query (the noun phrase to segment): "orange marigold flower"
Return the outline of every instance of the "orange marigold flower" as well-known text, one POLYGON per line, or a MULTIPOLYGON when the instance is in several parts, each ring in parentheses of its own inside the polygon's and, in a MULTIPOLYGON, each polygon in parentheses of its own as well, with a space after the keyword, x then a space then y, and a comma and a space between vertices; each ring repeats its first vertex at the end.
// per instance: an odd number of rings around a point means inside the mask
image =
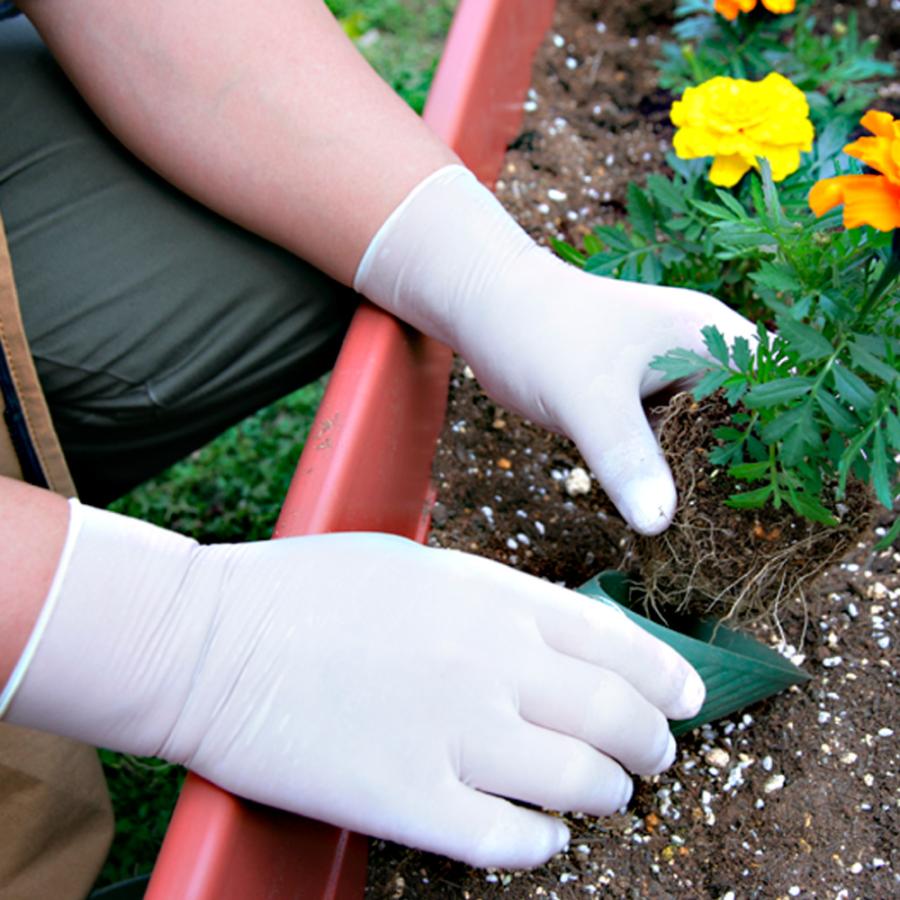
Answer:
POLYGON ((867 224, 883 232, 900 228, 900 122, 886 112, 871 110, 862 117, 861 124, 874 136, 861 138, 843 148, 845 153, 858 159, 880 174, 842 175, 819 181, 809 193, 809 205, 818 217, 838 205, 843 205, 843 221, 846 228, 853 228, 867 224))
MULTIPOLYGON (((715 0, 714 10, 730 21, 735 20, 739 13, 750 13, 757 5, 757 0, 715 0)), ((780 15, 794 12, 797 0, 762 0, 764 7, 771 13, 780 15)))

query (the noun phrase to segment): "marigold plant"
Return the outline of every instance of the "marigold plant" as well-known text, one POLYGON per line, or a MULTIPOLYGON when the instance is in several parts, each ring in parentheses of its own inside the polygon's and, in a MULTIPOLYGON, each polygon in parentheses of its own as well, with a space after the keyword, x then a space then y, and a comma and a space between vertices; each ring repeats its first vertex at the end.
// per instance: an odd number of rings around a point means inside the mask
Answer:
POLYGON ((836 206, 843 205, 843 219, 845 227, 852 228, 869 225, 881 231, 900 229, 900 122, 886 112, 871 110, 862 117, 861 124, 874 136, 860 138, 844 147, 844 152, 859 160, 879 174, 847 174, 824 179, 816 183, 809 195, 809 204, 818 217, 836 206))
MULTIPOLYGON (((756 80, 777 71, 804 92, 810 105, 812 120, 818 131, 839 119, 855 123, 867 108, 872 106, 877 95, 877 79, 894 79, 894 66, 887 60, 878 58, 878 38, 860 29, 857 11, 848 8, 845 18, 835 18, 832 10, 813 0, 796 4, 796 15, 737 16, 733 20, 714 12, 711 0, 676 0, 673 40, 663 42, 658 63, 661 87, 679 94, 686 88, 719 76, 756 80)), ((728 0, 735 9, 737 0, 728 0)))
MULTIPOLYGON (((708 459, 734 487, 729 505, 746 510, 787 505, 797 514, 829 527, 842 518, 850 476, 856 484, 868 484, 884 508, 896 510, 900 487, 900 358, 900 228, 891 235, 872 228, 844 229, 836 212, 816 220, 806 201, 817 173, 828 171, 846 138, 825 129, 803 169, 777 186, 766 161, 733 192, 714 188, 693 170, 697 164, 674 159, 675 177, 649 176, 646 189, 629 188, 629 226, 598 226, 585 242, 585 254, 557 241, 556 250, 590 272, 702 289, 737 305, 761 324, 757 345, 738 338, 730 348, 720 333, 706 329, 707 356, 682 347, 655 361, 653 366, 673 379, 698 379, 694 394, 698 400, 720 390, 734 410, 730 424, 713 432, 718 444, 708 449, 708 459)), ((899 516, 878 546, 888 546, 900 533, 899 516)))
MULTIPOLYGON (((731 22, 741 13, 749 13, 757 7, 757 0, 715 0, 714 10, 731 22)), ((795 11, 796 0, 762 0, 763 6, 770 12, 778 15, 791 13, 795 11)))
POLYGON ((774 181, 781 181, 799 168, 801 151, 811 151, 814 132, 805 95, 786 78, 773 71, 759 82, 725 77, 715 77, 696 87, 687 88, 681 99, 672 105, 671 120, 677 128, 673 143, 676 154, 684 159, 713 156, 714 161, 709 173, 710 182, 723 187, 733 187, 750 168, 759 169, 759 158, 768 160, 774 181))
MULTIPOLYGON (((715 328, 704 329, 708 357, 683 349, 673 350, 652 364, 672 378, 700 377, 693 394, 699 399, 721 389, 735 410, 731 424, 714 432, 720 444, 710 452, 709 459, 745 488, 732 494, 728 505, 747 509, 786 503, 798 514, 827 525, 837 523, 850 476, 868 484, 885 509, 895 509, 900 486, 900 294, 894 289, 897 273, 887 237, 876 232, 853 234, 823 223, 793 222, 765 168, 762 204, 752 213, 736 213, 717 227, 725 241, 733 242, 735 254, 761 254, 763 262, 751 279, 778 327, 773 337, 760 322, 756 347, 739 337, 730 348, 715 328), (754 245, 742 239, 756 231, 771 243, 754 245)), ((888 542, 900 535, 900 518, 896 520, 883 541, 888 542)))

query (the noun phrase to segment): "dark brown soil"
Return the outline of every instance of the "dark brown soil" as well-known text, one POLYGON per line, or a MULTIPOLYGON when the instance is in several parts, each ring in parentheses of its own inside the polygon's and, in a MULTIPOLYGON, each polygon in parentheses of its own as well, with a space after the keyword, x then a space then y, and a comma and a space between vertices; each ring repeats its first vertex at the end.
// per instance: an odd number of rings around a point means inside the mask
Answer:
MULTIPOLYGON (((900 768, 897 664, 900 546, 877 554, 869 542, 860 544, 807 592, 805 606, 792 599, 779 610, 780 634, 768 623, 755 626, 756 635, 804 665, 813 678, 806 684, 681 738, 677 763, 664 775, 640 780, 628 813, 604 819, 569 816, 573 836, 570 848, 534 872, 485 872, 384 842, 372 842, 368 898, 579 898, 592 896, 724 898, 769 897, 886 898, 900 896, 900 768)), ((672 132, 667 120, 668 98, 656 89, 652 58, 667 32, 671 2, 560 0, 557 19, 534 67, 534 101, 496 189, 499 197, 533 235, 575 238, 589 226, 621 216, 627 182, 662 166, 672 132)), ((553 581, 577 586, 602 569, 622 566, 632 537, 594 481, 571 475, 584 464, 572 443, 541 430, 494 405, 459 360, 452 379, 448 416, 433 469, 440 501, 435 508, 430 543, 473 551, 553 581)), ((859 4, 864 27, 890 39, 897 58, 900 12, 879 0, 873 8, 859 4)))

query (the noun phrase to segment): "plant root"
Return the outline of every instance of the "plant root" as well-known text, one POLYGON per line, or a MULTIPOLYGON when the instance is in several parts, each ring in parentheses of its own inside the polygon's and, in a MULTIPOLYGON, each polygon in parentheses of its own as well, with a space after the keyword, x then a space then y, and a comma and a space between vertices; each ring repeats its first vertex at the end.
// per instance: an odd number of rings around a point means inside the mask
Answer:
POLYGON ((731 411, 721 393, 696 403, 689 393, 676 394, 667 407, 652 412, 659 417, 659 440, 673 473, 679 497, 679 507, 670 529, 655 537, 638 536, 631 544, 626 564, 640 579, 640 599, 645 608, 664 618, 666 609, 746 623, 764 618, 777 623, 779 607, 796 599, 804 603, 804 594, 827 567, 843 557, 873 527, 874 500, 867 486, 856 480, 848 483, 846 495, 839 505, 840 523, 829 527, 798 516, 784 503, 780 509, 736 510, 723 504, 736 489, 736 482, 709 462, 708 453, 716 444, 713 429, 731 422, 731 411))

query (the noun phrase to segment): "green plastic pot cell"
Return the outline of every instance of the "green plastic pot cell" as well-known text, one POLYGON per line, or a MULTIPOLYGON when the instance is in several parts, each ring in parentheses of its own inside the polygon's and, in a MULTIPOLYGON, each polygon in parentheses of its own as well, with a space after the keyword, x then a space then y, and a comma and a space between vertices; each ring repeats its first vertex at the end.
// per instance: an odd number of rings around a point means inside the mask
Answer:
POLYGON ((695 667, 706 685, 706 699, 699 713, 692 719, 673 722, 671 728, 676 736, 704 724, 729 715, 742 708, 786 689, 809 680, 810 676, 775 651, 748 635, 729 629, 714 619, 672 615, 666 625, 635 612, 628 604, 629 582, 627 576, 619 572, 602 572, 577 589, 580 593, 617 608, 638 625, 677 651, 695 667))

